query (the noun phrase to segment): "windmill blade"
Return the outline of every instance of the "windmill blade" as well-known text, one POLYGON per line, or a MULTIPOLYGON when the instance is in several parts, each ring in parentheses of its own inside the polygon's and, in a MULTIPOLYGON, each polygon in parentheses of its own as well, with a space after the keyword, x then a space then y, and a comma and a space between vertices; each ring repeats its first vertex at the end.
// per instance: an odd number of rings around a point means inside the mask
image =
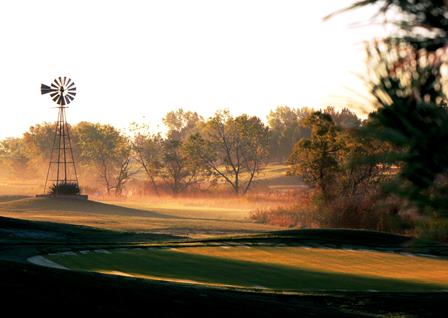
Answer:
POLYGON ((67 104, 71 103, 70 102, 74 100, 74 96, 70 95, 72 94, 67 94, 66 97, 67 104))
POLYGON ((50 94, 51 97, 54 97, 55 95, 59 95, 59 91, 55 89, 56 90, 51 91, 50 94))
POLYGON ((57 80, 56 78, 52 84, 51 83, 52 88, 53 86, 54 88, 59 90, 60 86, 61 86, 57 80))
POLYGON ((54 90, 58 90, 59 88, 59 86, 53 82, 51 85, 51 86, 54 90))
POLYGON ((51 87, 44 84, 41 84, 41 94, 43 95, 51 92, 54 91, 51 87))
POLYGON ((57 103, 58 100, 60 96, 61 95, 57 92, 53 92, 55 93, 50 93, 50 95, 53 100, 53 101, 57 103))
POLYGON ((58 77, 59 79, 60 86, 64 86, 64 84, 62 80, 62 77, 58 77))
POLYGON ((71 84, 66 87, 69 89, 75 88, 76 89, 74 86, 75 84, 73 81, 71 84))

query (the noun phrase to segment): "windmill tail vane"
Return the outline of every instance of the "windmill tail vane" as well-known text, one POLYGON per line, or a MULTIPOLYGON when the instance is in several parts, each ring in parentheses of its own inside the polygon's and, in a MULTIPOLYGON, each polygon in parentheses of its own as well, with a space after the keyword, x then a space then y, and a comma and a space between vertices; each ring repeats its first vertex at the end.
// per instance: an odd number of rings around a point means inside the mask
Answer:
POLYGON ((48 169, 44 189, 44 194, 48 189, 49 181, 55 190, 56 196, 60 188, 68 184, 74 184, 79 188, 78 178, 73 153, 69 129, 69 125, 67 124, 65 108, 73 101, 76 94, 76 89, 75 84, 69 77, 58 77, 49 85, 41 84, 41 95, 49 94, 51 98, 58 106, 58 118, 56 122, 53 142, 48 169))

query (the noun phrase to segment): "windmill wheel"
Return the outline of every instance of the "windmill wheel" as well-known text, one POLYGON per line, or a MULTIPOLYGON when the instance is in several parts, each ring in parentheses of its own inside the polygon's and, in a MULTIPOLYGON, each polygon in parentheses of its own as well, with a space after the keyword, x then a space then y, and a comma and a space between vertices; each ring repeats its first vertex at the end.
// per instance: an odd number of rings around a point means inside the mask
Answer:
POLYGON ((41 84, 41 94, 45 94, 49 93, 53 101, 59 105, 64 106, 68 104, 73 101, 76 94, 76 89, 75 84, 70 78, 64 77, 57 77, 50 86, 44 85, 46 84, 41 84))

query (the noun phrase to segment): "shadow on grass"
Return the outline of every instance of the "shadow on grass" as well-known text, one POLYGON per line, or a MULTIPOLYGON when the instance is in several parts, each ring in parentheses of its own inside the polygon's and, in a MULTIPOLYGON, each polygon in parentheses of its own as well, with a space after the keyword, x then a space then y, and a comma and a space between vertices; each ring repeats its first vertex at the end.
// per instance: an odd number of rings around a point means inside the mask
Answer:
POLYGON ((23 220, 4 217, 0 217, 0 239, 6 243, 12 243, 17 244, 25 242, 31 242, 35 244, 43 244, 57 242, 66 243, 68 247, 73 244, 84 242, 93 244, 99 242, 103 243, 107 242, 116 244, 125 243, 141 242, 164 241, 177 239, 181 238, 174 236, 161 234, 141 233, 107 230, 84 226, 59 223, 37 221, 23 220))
POLYGON ((18 212, 25 211, 23 212, 38 211, 83 212, 97 214, 117 215, 126 216, 137 216, 163 218, 174 218, 178 219, 182 217, 176 217, 156 212, 125 207, 88 200, 80 200, 57 198, 24 198, 16 200, 10 200, 3 202, 0 201, 0 210, 18 212))

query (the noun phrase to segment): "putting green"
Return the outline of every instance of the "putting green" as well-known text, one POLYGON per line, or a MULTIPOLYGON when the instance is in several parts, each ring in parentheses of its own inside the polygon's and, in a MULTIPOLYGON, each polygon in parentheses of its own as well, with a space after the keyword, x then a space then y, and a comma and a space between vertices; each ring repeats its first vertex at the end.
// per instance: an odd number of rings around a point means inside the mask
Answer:
POLYGON ((170 249, 111 250, 109 255, 103 251, 97 252, 79 253, 75 255, 50 255, 49 259, 70 269, 90 271, 146 278, 221 286, 228 286, 297 291, 338 290, 364 291, 368 290, 389 291, 419 291, 448 289, 448 260, 383 252, 296 247, 213 246, 170 249))

